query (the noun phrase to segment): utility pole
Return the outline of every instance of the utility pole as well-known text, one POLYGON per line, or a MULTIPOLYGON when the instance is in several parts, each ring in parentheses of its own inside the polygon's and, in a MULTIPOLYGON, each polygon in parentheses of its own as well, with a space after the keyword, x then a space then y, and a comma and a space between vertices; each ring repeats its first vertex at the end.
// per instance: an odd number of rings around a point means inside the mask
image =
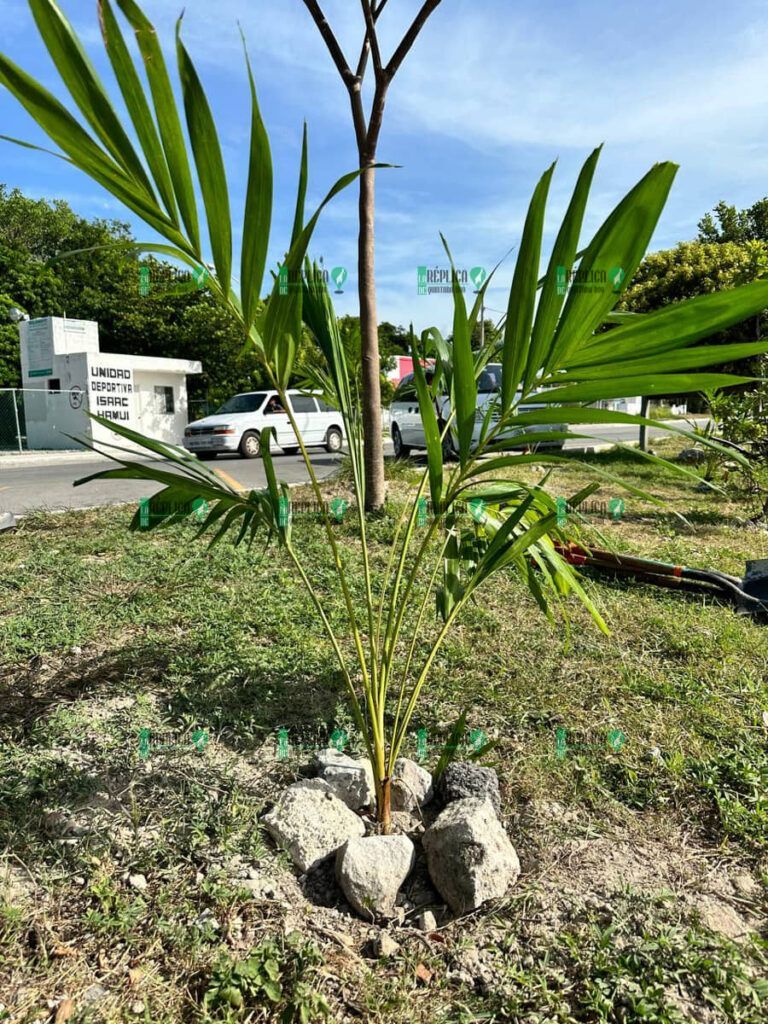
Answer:
MULTIPOLYGON (((639 447, 641 451, 647 451, 647 428, 646 424, 642 424, 639 429, 639 447)), ((641 416, 647 418, 650 399, 647 395, 641 398, 641 416)))

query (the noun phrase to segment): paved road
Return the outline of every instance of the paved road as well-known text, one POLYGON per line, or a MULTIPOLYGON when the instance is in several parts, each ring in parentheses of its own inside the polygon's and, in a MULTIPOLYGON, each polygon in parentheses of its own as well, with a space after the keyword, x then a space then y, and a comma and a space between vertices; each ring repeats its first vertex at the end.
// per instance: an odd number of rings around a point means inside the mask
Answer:
MULTIPOLYGON (((3 459, 0 468, 0 511, 10 511, 17 515, 39 509, 58 510, 69 508, 84 508, 136 501, 157 491, 160 487, 133 480, 99 480, 74 488, 73 482, 107 467, 107 460, 81 459, 72 456, 66 463, 49 465, 5 466, 11 459, 3 459)), ((264 487, 265 480, 262 460, 246 460, 226 455, 207 465, 223 470, 245 487, 264 487)), ((275 453, 274 460, 278 477, 289 483, 298 483, 307 481, 306 469, 300 455, 290 456, 275 453)), ((321 479, 333 472, 339 462, 339 457, 320 451, 311 456, 316 475, 321 479)))
MULTIPOLYGON (((137 501, 159 489, 140 482, 116 480, 97 481, 75 488, 72 482, 98 471, 105 462, 68 456, 66 461, 59 464, 14 466, 11 456, 0 459, 0 511, 10 511, 17 515, 36 509, 58 510, 68 508, 81 508, 137 501)), ((221 457, 208 465, 221 468, 246 487, 261 487, 265 485, 262 460, 244 460, 234 455, 221 457)), ((593 444, 637 441, 638 431, 634 426, 603 425, 583 428, 597 439, 593 442, 568 442, 567 448, 577 448, 593 444)), ((306 482, 307 474, 301 457, 275 454, 275 463, 278 477, 290 483, 306 482)), ((339 463, 339 457, 319 451, 311 456, 318 478, 328 477, 339 463)), ((658 428, 649 428, 649 439, 666 433, 658 428)), ((384 451, 392 451, 388 441, 384 451)), ((678 425, 686 427, 685 421, 677 421, 678 425)))

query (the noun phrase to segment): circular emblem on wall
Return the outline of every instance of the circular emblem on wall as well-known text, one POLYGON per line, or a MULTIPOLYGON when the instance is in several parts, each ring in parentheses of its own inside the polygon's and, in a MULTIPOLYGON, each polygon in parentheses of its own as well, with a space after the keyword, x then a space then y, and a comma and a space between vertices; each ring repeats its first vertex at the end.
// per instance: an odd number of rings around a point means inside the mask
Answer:
POLYGON ((76 385, 70 389, 69 396, 69 401, 72 408, 77 409, 81 408, 83 401, 83 390, 80 386, 76 385))

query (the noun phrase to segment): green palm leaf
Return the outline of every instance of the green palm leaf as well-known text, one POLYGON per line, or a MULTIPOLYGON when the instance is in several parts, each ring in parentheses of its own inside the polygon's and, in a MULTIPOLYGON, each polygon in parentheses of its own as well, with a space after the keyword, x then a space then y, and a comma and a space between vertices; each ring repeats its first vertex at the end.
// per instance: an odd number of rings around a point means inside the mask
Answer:
POLYGON ((154 104, 158 127, 177 202, 194 252, 200 254, 199 225, 193 185, 183 132, 169 75, 161 47, 154 27, 134 0, 117 0, 118 5, 133 29, 144 64, 154 104))
POLYGON ((245 56, 251 96, 251 134, 249 168, 245 207, 241 263, 241 294, 244 323, 248 331, 255 320, 265 271, 271 224, 273 193, 273 176, 270 144, 260 111, 250 60, 246 49, 245 56))
POLYGON ((197 169, 207 220, 213 258, 219 282, 225 296, 229 294, 231 283, 232 242, 231 219, 227 182, 218 135, 208 101, 193 63, 181 40, 181 17, 176 26, 177 55, 188 130, 197 169))
POLYGON ((553 163, 538 182, 529 206, 510 292, 503 344, 501 410, 505 412, 510 408, 528 360, 531 330, 533 322, 546 203, 555 164, 553 163))

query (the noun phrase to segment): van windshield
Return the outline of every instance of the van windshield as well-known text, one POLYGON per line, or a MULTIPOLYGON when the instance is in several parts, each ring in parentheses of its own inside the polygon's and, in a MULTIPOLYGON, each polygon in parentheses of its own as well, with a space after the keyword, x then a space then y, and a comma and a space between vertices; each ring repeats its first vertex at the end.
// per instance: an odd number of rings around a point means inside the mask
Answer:
POLYGON ((266 397, 266 393, 249 393, 234 396, 226 402, 217 410, 217 414, 225 414, 250 413, 258 411, 262 405, 266 397))

